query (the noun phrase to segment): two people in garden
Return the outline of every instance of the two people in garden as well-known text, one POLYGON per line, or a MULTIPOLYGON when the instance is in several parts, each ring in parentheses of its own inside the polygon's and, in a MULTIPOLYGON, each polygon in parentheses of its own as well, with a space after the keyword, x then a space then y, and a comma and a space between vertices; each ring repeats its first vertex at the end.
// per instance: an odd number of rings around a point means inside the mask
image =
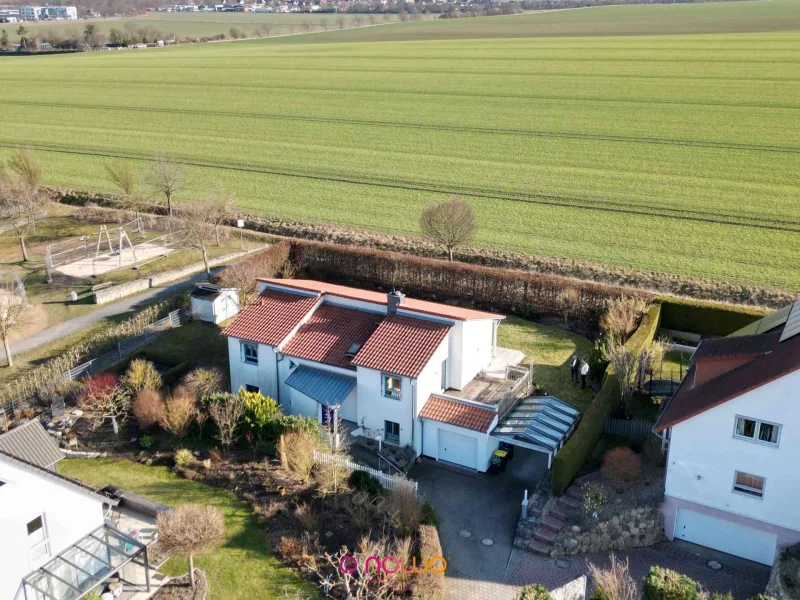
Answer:
POLYGON ((580 360, 575 353, 570 360, 571 380, 578 384, 579 379, 578 376, 580 374, 581 389, 586 388, 586 378, 589 372, 589 362, 582 358, 580 360))

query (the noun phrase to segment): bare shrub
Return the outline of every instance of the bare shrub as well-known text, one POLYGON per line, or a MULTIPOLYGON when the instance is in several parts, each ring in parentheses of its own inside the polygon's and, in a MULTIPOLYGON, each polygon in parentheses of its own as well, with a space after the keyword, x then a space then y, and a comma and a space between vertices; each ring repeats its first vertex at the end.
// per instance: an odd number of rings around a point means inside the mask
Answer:
POLYGON ((286 560, 293 562, 297 562, 303 553, 302 543, 299 539, 291 537, 281 537, 277 550, 280 555, 286 560))
POLYGON ((315 475, 315 479, 318 485, 317 492, 320 496, 326 496, 340 494, 350 491, 349 478, 353 471, 338 462, 331 462, 318 465, 315 475))
POLYGON ((217 367, 212 368, 197 368, 185 375, 182 382, 184 386, 193 392, 197 398, 202 398, 209 395, 221 392, 224 384, 224 377, 222 373, 217 367))
POLYGON ((564 326, 568 327, 568 317, 572 311, 579 307, 580 303, 580 294, 577 289, 570 287, 563 290, 558 294, 558 298, 564 317, 564 326))
POLYGON ((150 389, 142 389, 136 396, 133 406, 133 413, 140 426, 145 429, 151 428, 157 425, 163 418, 165 407, 163 399, 160 392, 150 389))
POLYGON ((222 445, 228 448, 238 439, 237 429, 243 415, 245 406, 244 400, 240 395, 226 394, 216 394, 212 402, 209 403, 208 410, 210 416, 217 426, 218 430, 218 438, 222 445))
POLYGON ((278 449, 280 461, 283 469, 300 480, 307 482, 311 476, 311 472, 315 463, 313 455, 313 451, 319 442, 313 436, 306 432, 291 432, 282 435, 279 442, 278 449))
POLYGON ((183 387, 178 387, 173 392, 171 396, 166 399, 163 415, 159 422, 162 428, 170 433, 177 439, 182 439, 186 434, 197 413, 197 405, 195 396, 187 389, 183 387))
POLYGON ((617 560, 614 554, 610 554, 610 567, 603 569, 590 562, 589 567, 590 576, 598 588, 608 600, 639 600, 641 597, 638 586, 630 574, 629 569, 629 562, 627 557, 624 562, 617 560))
POLYGON ((156 518, 159 535, 159 544, 167 551, 172 553, 186 555, 189 561, 189 570, 191 585, 195 587, 194 564, 194 556, 211 551, 222 543, 225 533, 225 525, 223 515, 216 507, 191 504, 185 504, 158 514, 156 518))
POLYGON ((161 376, 154 366, 152 362, 142 359, 134 359, 130 363, 125 373, 121 379, 121 384, 128 388, 134 394, 142 390, 160 390, 163 386, 163 382, 161 376))
POLYGON ((308 503, 301 503, 296 506, 294 513, 295 516, 306 531, 315 531, 318 525, 318 520, 312 504, 308 503))
POLYGON ((629 482, 635 481, 639 476, 641 472, 641 461, 637 454, 629 448, 623 447, 617 447, 609 450, 604 454, 602 468, 602 472, 605 476, 618 481, 629 482))
POLYGON ((411 482, 403 476, 395 475, 393 479, 393 488, 387 500, 387 512, 395 526, 402 535, 409 535, 419 527, 422 519, 422 503, 417 499, 414 488, 411 482))
POLYGON ((623 345, 636 328, 642 315, 646 311, 647 303, 643 298, 627 296, 616 300, 609 308, 601 320, 601 326, 607 331, 619 337, 623 345))

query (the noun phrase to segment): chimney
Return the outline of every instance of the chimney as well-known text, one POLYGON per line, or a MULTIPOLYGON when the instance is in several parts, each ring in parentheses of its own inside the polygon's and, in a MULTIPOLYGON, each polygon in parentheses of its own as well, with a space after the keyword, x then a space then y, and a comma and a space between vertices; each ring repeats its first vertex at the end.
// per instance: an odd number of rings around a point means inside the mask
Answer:
POLYGON ((404 294, 393 289, 387 296, 387 301, 388 313, 396 313, 398 306, 404 304, 405 298, 404 294))

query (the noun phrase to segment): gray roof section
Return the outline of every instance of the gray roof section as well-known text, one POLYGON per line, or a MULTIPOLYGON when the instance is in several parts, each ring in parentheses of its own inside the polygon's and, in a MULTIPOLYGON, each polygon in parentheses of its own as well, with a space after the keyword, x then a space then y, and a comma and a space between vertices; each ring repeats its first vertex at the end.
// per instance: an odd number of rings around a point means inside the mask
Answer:
POLYGON ((341 405, 356 385, 356 378, 343 375, 329 371, 310 367, 305 365, 300 365, 286 380, 286 384, 324 405, 330 407, 341 405))
POLYGON ((513 444, 513 440, 525 442, 539 448, 544 452, 553 453, 560 448, 572 432, 580 416, 580 412, 575 407, 553 396, 523 398, 513 409, 507 413, 492 432, 493 436, 501 438, 513 444))
POLYGON ((15 428, 0 436, 0 450, 10 455, 24 460, 44 469, 51 468, 55 463, 64 458, 64 455, 53 438, 47 432, 38 420, 31 420, 15 428))
POLYGON ((800 334, 800 300, 797 300, 792 306, 779 341, 783 342, 796 335, 800 334))

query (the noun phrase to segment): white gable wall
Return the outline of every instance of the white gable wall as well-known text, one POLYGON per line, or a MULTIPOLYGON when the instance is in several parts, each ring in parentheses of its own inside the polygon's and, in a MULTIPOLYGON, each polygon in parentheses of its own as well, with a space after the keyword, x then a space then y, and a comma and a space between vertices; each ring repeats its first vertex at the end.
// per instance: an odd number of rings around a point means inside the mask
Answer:
POLYGON ((0 460, 0 480, 7 482, 0 489, 0 565, 0 598, 13 599, 20 588, 21 579, 33 570, 41 566, 45 558, 33 563, 29 561, 29 542, 26 524, 40 515, 44 515, 45 527, 50 544, 50 557, 58 554, 104 523, 102 501, 53 481, 46 476, 38 476, 29 471, 0 460))
POLYGON ((493 352, 493 325, 496 320, 490 319, 483 320, 457 321, 452 328, 450 338, 450 354, 452 358, 450 362, 449 387, 460 390, 464 388, 480 371, 486 369, 491 361, 493 352))
POLYGON ((665 490, 666 495, 782 527, 800 531, 800 470, 797 465, 800 454, 800 370, 790 374, 700 414, 672 427, 665 490), (782 426, 778 447, 735 438, 733 434, 737 415, 773 422, 782 426), (763 498, 751 497, 732 491, 736 470, 767 478, 763 498))
POLYGON ((229 365, 230 369, 231 391, 235 393, 247 385, 257 386, 262 394, 277 400, 276 371, 276 353, 272 346, 258 344, 258 365, 249 364, 244 362, 241 346, 242 340, 228 336, 229 365))

